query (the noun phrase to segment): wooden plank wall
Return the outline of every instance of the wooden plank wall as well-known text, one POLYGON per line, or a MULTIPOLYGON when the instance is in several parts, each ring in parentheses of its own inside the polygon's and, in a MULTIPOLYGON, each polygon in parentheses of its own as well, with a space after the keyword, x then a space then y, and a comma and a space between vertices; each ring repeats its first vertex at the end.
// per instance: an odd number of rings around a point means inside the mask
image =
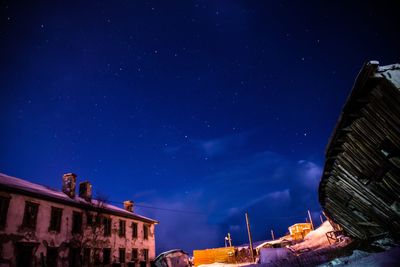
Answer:
POLYGON ((235 248, 233 247, 223 247, 225 248, 220 248, 201 250, 195 250, 193 251, 194 261, 194 266, 198 266, 202 264, 210 264, 215 262, 224 263, 234 263, 236 262, 235 255, 235 248))

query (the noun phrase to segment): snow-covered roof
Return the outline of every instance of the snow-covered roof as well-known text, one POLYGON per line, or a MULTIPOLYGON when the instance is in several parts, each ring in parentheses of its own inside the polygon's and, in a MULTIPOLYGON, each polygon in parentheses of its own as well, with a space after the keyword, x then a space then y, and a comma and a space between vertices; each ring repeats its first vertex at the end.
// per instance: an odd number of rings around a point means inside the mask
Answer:
POLYGON ((104 203, 100 203, 100 200, 92 199, 90 203, 84 199, 78 196, 71 198, 61 191, 53 189, 49 187, 37 184, 18 178, 6 175, 7 174, 0 173, 0 189, 3 189, 11 191, 17 191, 23 194, 32 195, 38 198, 44 199, 56 202, 60 202, 67 205, 76 206, 83 208, 101 208, 102 212, 115 214, 121 216, 151 223, 159 223, 156 220, 145 217, 110 204, 104 203))

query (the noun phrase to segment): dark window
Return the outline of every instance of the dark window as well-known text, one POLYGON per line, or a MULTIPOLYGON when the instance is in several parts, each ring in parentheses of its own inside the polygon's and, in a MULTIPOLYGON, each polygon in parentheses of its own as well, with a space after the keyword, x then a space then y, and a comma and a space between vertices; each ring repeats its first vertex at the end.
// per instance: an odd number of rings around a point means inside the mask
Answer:
POLYGON ((111 255, 111 249, 109 248, 104 248, 103 251, 103 264, 108 264, 110 263, 111 255))
POLYGON ((58 248, 54 247, 47 247, 47 252, 46 259, 47 267, 57 267, 58 252, 58 248))
POLYGON ((100 215, 96 215, 95 218, 95 226, 99 227, 101 222, 101 218, 100 215))
POLYGON ((94 265, 96 266, 100 265, 101 261, 100 263, 100 250, 99 248, 95 248, 94 251, 94 256, 93 254, 94 258, 93 256, 94 260, 94 265))
POLYGON ((138 225, 139 224, 132 222, 132 238, 134 238, 134 239, 138 237, 138 225))
POLYGON ((79 248, 70 248, 69 251, 69 267, 74 267, 81 266, 81 249, 79 248))
POLYGON ((144 261, 148 261, 148 260, 149 256, 148 258, 149 250, 147 249, 143 249, 142 252, 144 261))
POLYGON ((104 236, 110 236, 111 234, 111 218, 105 218, 107 217, 103 218, 104 232, 104 236))
POLYGON ((87 217, 87 226, 93 226, 93 215, 91 214, 87 214, 86 219, 87 217))
POLYGON ((120 248, 119 251, 119 262, 121 263, 125 263, 125 250, 124 248, 120 248))
POLYGON ((138 249, 132 249, 132 255, 131 260, 133 261, 138 260, 138 249))
POLYGON ((35 257, 34 254, 34 250, 35 246, 33 244, 17 243, 16 246, 16 252, 15 256, 16 262, 16 267, 33 267, 33 261, 35 257))
POLYGON ((98 227, 100 226, 101 218, 99 215, 88 214, 87 217, 87 226, 98 227))
POLYGON ((25 208, 23 220, 23 227, 29 228, 31 229, 35 229, 36 226, 37 216, 39 206, 38 204, 26 201, 25 204, 25 208))
POLYGON ((82 213, 73 211, 73 218, 72 233, 81 233, 82 231, 82 213))
POLYGON ((49 231, 55 231, 60 232, 61 225, 62 215, 63 210, 59 208, 53 207, 51 207, 51 215, 50 222, 49 231))
POLYGON ((145 225, 144 223, 143 228, 143 237, 146 241, 148 239, 149 229, 148 225, 145 225))
POLYGON ((0 197, 0 229, 4 229, 5 225, 6 225, 7 215, 9 204, 9 200, 11 199, 4 197, 0 197))
POLYGON ((83 255, 83 264, 86 265, 90 265, 90 259, 91 249, 89 248, 84 248, 83 255))
POLYGON ((125 237, 126 227, 126 222, 123 220, 119 220, 119 236, 121 237, 125 237))

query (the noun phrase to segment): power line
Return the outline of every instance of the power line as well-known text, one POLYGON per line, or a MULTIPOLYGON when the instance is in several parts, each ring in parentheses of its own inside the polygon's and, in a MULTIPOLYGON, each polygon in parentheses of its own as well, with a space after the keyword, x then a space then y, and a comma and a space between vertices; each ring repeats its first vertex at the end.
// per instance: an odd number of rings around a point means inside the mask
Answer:
MULTIPOLYGON (((134 205, 137 207, 145 208, 150 209, 166 211, 173 212, 181 213, 194 214, 200 214, 207 215, 208 213, 201 211, 186 210, 174 209, 162 207, 152 206, 153 205, 139 204, 135 203, 134 205)), ((275 220, 294 219, 303 218, 307 216, 304 214, 297 214, 299 215, 288 216, 268 217, 268 220, 275 220)), ((119 201, 114 201, 108 200, 105 202, 108 202, 116 204, 120 204, 123 202, 119 201)), ((220 215, 227 216, 227 214, 217 213, 213 213, 216 215, 220 215)))
MULTIPOLYGON (((153 206, 140 204, 135 203, 134 206, 144 208, 159 210, 175 212, 185 213, 200 214, 205 214, 207 213, 199 211, 183 210, 175 209, 160 207, 153 206)), ((116 204, 120 204, 123 202, 107 200, 106 202, 114 203, 116 204)))

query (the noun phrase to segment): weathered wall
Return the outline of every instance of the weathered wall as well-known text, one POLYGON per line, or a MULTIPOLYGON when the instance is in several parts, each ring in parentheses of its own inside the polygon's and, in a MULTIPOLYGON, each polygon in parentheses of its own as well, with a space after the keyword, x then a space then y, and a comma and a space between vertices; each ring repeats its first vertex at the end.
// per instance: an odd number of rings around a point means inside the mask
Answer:
POLYGON ((59 247, 59 266, 68 264, 68 248, 71 243, 82 245, 93 248, 111 248, 112 253, 111 262, 115 261, 119 262, 119 248, 126 248, 126 262, 130 262, 132 249, 136 247, 139 251, 139 261, 143 260, 141 249, 149 249, 149 260, 155 259, 155 247, 154 224, 149 224, 149 231, 148 240, 143 239, 143 222, 136 220, 110 215, 103 213, 99 214, 112 218, 112 228, 110 237, 104 237, 101 228, 93 232, 92 228, 87 225, 87 220, 86 211, 81 209, 26 196, 14 194, 9 194, 5 192, 0 192, 3 195, 7 195, 11 197, 7 216, 7 222, 5 228, 0 231, 0 248, 2 245, 0 267, 7 266, 14 266, 16 262, 14 257, 15 253, 15 242, 37 242, 38 244, 35 254, 37 262, 39 263, 41 252, 46 257, 47 250, 47 246, 55 247, 59 247), (21 227, 23 220, 25 205, 25 200, 39 204, 36 227, 34 231, 24 229, 21 227), (61 228, 59 233, 49 230, 51 211, 51 206, 63 209, 61 228), (83 235, 72 234, 72 217, 73 211, 83 212, 83 235), (125 238, 118 235, 119 219, 126 220, 126 233, 125 238), (138 225, 138 238, 133 240, 131 222, 136 222, 138 225))

